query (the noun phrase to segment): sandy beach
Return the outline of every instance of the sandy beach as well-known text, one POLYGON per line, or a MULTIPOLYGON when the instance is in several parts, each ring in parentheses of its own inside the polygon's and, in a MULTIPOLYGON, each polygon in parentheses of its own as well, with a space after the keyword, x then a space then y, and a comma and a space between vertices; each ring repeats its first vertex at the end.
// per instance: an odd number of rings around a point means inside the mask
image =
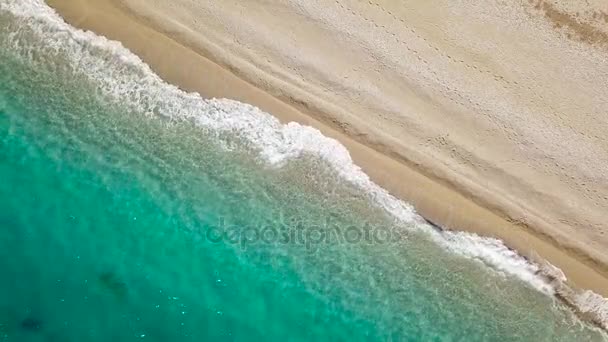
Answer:
POLYGON ((145 61, 165 80, 207 97, 225 97, 253 104, 285 121, 294 121, 313 126, 346 145, 355 161, 375 182, 412 204, 426 219, 449 229, 464 230, 498 238, 522 254, 537 261, 543 259, 563 270, 571 285, 608 296, 608 105, 608 7, 602 0, 545 2, 541 1, 438 1, 409 3, 391 0, 284 1, 96 0, 47 0, 69 23, 119 41, 145 61))

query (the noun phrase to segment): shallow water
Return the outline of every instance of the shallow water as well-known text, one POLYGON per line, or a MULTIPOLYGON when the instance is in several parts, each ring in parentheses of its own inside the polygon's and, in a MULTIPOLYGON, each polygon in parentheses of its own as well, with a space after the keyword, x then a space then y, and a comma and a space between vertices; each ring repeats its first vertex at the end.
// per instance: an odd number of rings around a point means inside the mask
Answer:
POLYGON ((467 234, 440 233, 422 222, 409 207, 374 186, 350 161, 342 146, 319 137, 316 131, 296 125, 285 126, 248 105, 222 100, 206 101, 163 83, 140 61, 117 44, 67 26, 39 0, 0 1, 0 341, 133 341, 269 340, 600 341, 603 335, 580 321, 550 296, 552 288, 534 275, 536 269, 498 243, 467 234))

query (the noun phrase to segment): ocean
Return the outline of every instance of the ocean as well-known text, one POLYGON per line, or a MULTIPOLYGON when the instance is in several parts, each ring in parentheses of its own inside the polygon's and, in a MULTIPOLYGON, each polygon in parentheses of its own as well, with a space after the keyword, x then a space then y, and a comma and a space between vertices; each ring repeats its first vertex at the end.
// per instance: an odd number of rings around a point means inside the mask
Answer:
POLYGON ((606 341, 605 333, 580 320, 554 297, 554 287, 539 275, 539 268, 505 247, 501 242, 466 233, 442 231, 426 223, 412 208, 373 183, 353 162, 343 146, 314 129, 293 123, 286 125, 251 105, 223 99, 205 99, 161 81, 141 60, 116 42, 69 26, 41 0, 0 0, 0 341, 324 341, 606 341))

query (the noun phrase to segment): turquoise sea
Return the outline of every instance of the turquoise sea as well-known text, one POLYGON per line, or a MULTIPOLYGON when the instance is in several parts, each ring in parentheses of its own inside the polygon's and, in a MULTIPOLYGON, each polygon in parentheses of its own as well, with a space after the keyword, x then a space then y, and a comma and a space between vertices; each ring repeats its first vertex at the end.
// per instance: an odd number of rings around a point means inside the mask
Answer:
POLYGON ((606 341, 604 334, 579 320, 552 296, 552 287, 536 274, 539 269, 496 241, 464 233, 443 232, 425 223, 411 208, 375 185, 353 164, 344 148, 313 129, 294 124, 286 125, 251 106, 228 100, 205 100, 162 82, 146 65, 119 44, 69 26, 40 0, 0 0, 0 341, 307 341, 606 341))

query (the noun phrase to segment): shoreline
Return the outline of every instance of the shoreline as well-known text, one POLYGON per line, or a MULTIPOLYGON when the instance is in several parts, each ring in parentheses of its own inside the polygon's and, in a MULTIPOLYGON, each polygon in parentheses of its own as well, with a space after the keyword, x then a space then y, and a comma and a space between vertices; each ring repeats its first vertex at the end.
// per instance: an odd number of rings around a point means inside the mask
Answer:
POLYGON ((254 105, 275 116, 282 122, 294 121, 315 127, 325 135, 340 141, 349 151, 353 159, 373 181, 397 197, 413 204, 419 214, 429 220, 449 229, 468 231, 501 239, 509 247, 537 262, 541 261, 537 254, 565 272, 572 287, 588 289, 608 298, 608 266, 573 246, 566 246, 546 232, 534 230, 532 226, 522 227, 521 223, 511 222, 501 213, 483 206, 466 194, 461 193, 447 182, 437 181, 433 175, 425 174, 426 169, 417 164, 409 165, 380 142, 370 147, 361 143, 346 133, 350 128, 339 120, 319 112, 313 103, 301 102, 296 98, 287 101, 252 84, 229 66, 214 61, 213 54, 203 54, 200 48, 192 47, 179 41, 185 38, 177 31, 174 38, 165 34, 164 29, 153 26, 145 17, 136 17, 127 9, 115 6, 114 2, 105 0, 93 2, 84 0, 74 1, 51 0, 46 2, 54 8, 71 24, 79 28, 90 30, 122 43, 141 58, 166 81, 178 85, 184 90, 198 92, 205 97, 225 97, 254 105), (196 79, 191 75, 205 75, 196 79))

